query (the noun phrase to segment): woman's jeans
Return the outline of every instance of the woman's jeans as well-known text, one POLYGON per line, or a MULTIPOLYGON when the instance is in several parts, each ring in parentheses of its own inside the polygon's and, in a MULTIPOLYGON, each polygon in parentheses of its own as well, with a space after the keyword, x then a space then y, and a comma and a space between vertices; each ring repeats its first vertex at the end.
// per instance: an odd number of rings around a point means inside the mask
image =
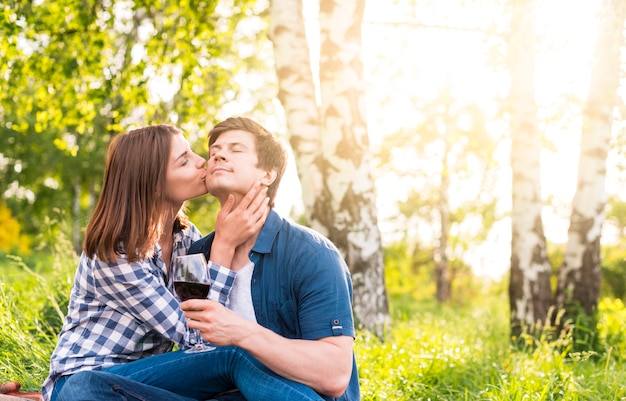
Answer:
POLYGON ((109 400, 158 401, 162 400, 179 401, 207 400, 222 392, 238 388, 247 401, 285 400, 289 401, 324 400, 308 386, 284 378, 272 372, 245 351, 236 347, 218 347, 211 351, 187 354, 181 351, 171 352, 97 370, 78 372, 64 381, 60 380, 55 387, 52 400, 61 401, 90 401, 109 400))

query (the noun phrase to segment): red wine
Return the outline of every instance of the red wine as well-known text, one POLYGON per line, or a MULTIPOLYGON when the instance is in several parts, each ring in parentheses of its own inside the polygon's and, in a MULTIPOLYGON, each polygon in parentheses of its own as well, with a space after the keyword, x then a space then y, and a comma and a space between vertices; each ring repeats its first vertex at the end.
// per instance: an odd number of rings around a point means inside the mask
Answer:
POLYGON ((183 301, 190 299, 203 299, 207 297, 210 288, 210 284, 206 283, 193 282, 183 281, 174 281, 174 288, 176 293, 180 298, 183 301))

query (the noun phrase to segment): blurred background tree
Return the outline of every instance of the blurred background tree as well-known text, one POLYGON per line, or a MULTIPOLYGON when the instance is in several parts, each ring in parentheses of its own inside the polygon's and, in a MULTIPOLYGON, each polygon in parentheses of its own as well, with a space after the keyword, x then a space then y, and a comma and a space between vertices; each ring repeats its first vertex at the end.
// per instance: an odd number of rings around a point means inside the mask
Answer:
MULTIPOLYGON (((598 289, 598 265, 604 277, 599 294, 624 294, 623 210, 626 155, 622 64, 606 73, 592 74, 595 43, 615 20, 615 33, 621 34, 620 13, 609 10, 619 3, 601 0, 497 1, 367 0, 341 3, 313 0, 294 1, 193 0, 173 4, 157 1, 12 0, 0 3, 0 194, 7 209, 2 209, 2 251, 21 252, 18 247, 35 249, 42 234, 51 239, 68 225, 74 248, 78 248, 100 182, 106 145, 113 134, 152 122, 171 122, 183 128, 197 153, 206 152, 205 133, 214 122, 233 114, 248 114, 289 140, 297 169, 281 186, 281 202, 292 197, 291 217, 333 236, 345 255, 380 288, 371 298, 366 285, 358 294, 360 304, 380 322, 386 319, 384 287, 392 290, 391 298, 432 290, 432 297, 449 303, 473 294, 476 275, 509 279, 514 324, 538 322, 546 312, 559 285, 557 274, 558 266, 583 266, 570 257, 583 248, 593 262, 592 290, 598 289), (566 245, 570 221, 584 215, 596 222, 589 243, 566 245), (581 209, 571 203, 578 184, 604 186, 601 164, 606 161, 606 200, 596 196, 581 209), (296 24, 281 56, 273 49, 275 11, 296 24), (602 143, 582 142, 586 159, 596 158, 594 179, 577 173, 582 137, 600 137, 589 129, 601 125, 602 143), (536 281, 528 261, 537 255, 542 276, 536 281), (305 94, 295 108, 285 99, 294 93, 305 94), (51 216, 67 220, 67 224, 45 227, 51 216), (532 14, 535 18, 526 31, 515 29, 532 14), (377 167, 370 170, 370 146, 379 158, 377 167), (289 68, 306 70, 304 75, 284 75, 289 68), (599 103, 615 91, 613 106, 599 103), (534 39, 524 48, 516 38, 534 39), (608 199, 606 224, 601 206, 608 199), (608 78, 600 86, 591 76, 608 78), (533 204, 517 204, 525 195, 533 204), (433 284, 424 284, 423 277, 434 277, 433 284), (341 6, 354 8, 341 16, 341 6), (514 177, 533 187, 524 189, 514 177)), ((189 215, 204 232, 211 231, 216 204, 207 196, 189 203, 189 215)), ((600 66, 616 62, 622 44, 607 41, 600 66)))
POLYGON ((379 162, 378 170, 385 175, 394 175, 402 180, 407 196, 397 204, 400 212, 394 221, 411 235, 419 248, 425 237, 429 241, 421 245, 432 250, 437 300, 442 303, 450 299, 454 277, 462 273, 459 269, 470 270, 466 262, 472 250, 485 241, 494 223, 498 218, 496 209, 497 199, 496 195, 497 174, 501 167, 494 157, 495 150, 501 138, 496 137, 485 127, 488 121, 487 112, 478 105, 464 103, 455 98, 449 91, 444 89, 439 95, 426 103, 415 102, 415 109, 419 110, 420 118, 415 128, 401 130, 382 143, 377 155, 379 162))
MULTIPOLYGON (((107 145, 113 135, 133 127, 155 122, 173 123, 183 128, 197 151, 206 155, 205 132, 218 120, 223 105, 243 95, 240 89, 241 76, 250 77, 268 70, 260 60, 256 35, 265 28, 260 22, 263 9, 256 9, 254 1, 237 0, 229 6, 218 5, 218 1, 194 1, 178 3, 115 0, 107 2, 62 0, 53 2, 14 1, 3 6, 3 22, 0 27, 0 56, 5 61, 0 67, 4 78, 0 83, 0 159, 0 187, 8 206, 26 234, 33 235, 40 231, 43 218, 57 208, 72 220, 74 248, 80 249, 81 232, 99 188, 107 145)), ((191 202, 190 212, 204 232, 208 232, 212 226, 208 211, 217 208, 210 197, 191 202)), ((248 105, 248 111, 268 106, 266 101, 248 105)))

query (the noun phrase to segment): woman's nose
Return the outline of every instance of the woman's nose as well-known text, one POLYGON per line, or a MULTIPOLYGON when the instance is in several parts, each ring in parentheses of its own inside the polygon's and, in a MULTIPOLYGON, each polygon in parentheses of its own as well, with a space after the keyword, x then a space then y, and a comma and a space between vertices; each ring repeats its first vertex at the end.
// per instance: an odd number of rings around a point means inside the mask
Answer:
POLYGON ((198 158, 197 164, 198 168, 205 168, 207 163, 206 159, 198 155, 197 154, 198 158))

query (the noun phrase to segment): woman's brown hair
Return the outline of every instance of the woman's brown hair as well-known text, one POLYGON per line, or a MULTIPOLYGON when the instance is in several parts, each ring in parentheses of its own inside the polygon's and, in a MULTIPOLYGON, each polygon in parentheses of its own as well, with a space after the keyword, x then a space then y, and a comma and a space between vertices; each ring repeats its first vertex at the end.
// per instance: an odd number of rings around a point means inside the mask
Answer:
MULTIPOLYGON (((93 214, 86 228, 83 250, 90 259, 95 255, 105 262, 114 263, 120 253, 125 253, 131 263, 151 256, 155 244, 161 236, 165 216, 165 182, 172 136, 182 132, 172 125, 159 124, 137 129, 117 136, 112 140, 108 148, 102 189, 93 214)), ((188 221, 181 210, 174 225, 177 230, 186 228, 188 221)))

